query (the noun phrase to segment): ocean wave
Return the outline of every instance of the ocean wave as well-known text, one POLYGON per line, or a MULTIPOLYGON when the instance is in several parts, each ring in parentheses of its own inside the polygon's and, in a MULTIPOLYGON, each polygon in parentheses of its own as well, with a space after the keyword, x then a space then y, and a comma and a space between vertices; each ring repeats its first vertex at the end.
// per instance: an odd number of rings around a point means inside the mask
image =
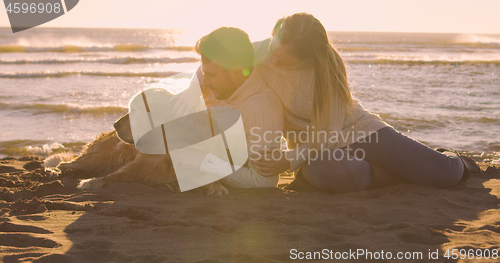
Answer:
POLYGON ((13 156, 18 156, 35 155, 43 157, 46 157, 52 154, 64 151, 71 151, 75 153, 81 152, 82 148, 87 142, 73 142, 65 143, 53 142, 46 140, 13 140, 9 141, 0 141, 0 157, 13 156))
POLYGON ((455 39, 456 44, 457 43, 464 44, 483 44, 500 45, 500 36, 496 35, 497 36, 487 35, 463 34, 465 35, 461 35, 455 39))
POLYGON ((145 50, 150 49, 149 47, 141 45, 133 44, 119 44, 113 47, 113 51, 117 51, 124 52, 132 51, 132 52, 145 50))
MULTIPOLYGON (((155 63, 170 64, 199 63, 199 58, 192 57, 170 58, 158 58, 136 57, 117 57, 115 58, 94 58, 90 59, 86 58, 68 59, 63 58, 41 59, 0 60, 0 64, 12 64, 16 65, 25 64, 65 64, 88 63, 96 63, 124 65, 129 64, 150 64, 155 63)), ((500 59, 471 58, 462 58, 458 59, 452 58, 440 58, 436 59, 427 57, 404 57, 386 58, 380 57, 376 58, 353 56, 344 56, 344 60, 356 64, 439 64, 493 64, 500 65, 500 59)), ((0 77, 9 77, 9 74, 0 74, 0 77)), ((94 74, 89 72, 88 73, 82 72, 81 75, 90 74, 94 74)), ((67 73, 70 74, 77 74, 75 73, 67 73)))
POLYGON ((391 114, 386 114, 382 113, 379 114, 382 119, 391 125, 398 129, 405 130, 425 130, 436 129, 446 127, 446 122, 442 120, 436 119, 429 119, 414 117, 401 117, 395 116, 391 114))
POLYGON ((56 46, 48 46, 44 47, 36 46, 14 45, 0 45, 0 53, 13 53, 36 52, 49 52, 68 53, 91 52, 98 52, 102 51, 109 52, 134 52, 157 49, 162 50, 189 51, 194 51, 194 48, 189 46, 156 47, 133 44, 117 44, 111 45, 85 46, 72 45, 56 46))
MULTIPOLYGON (((61 64, 90 63, 119 64, 147 64, 154 63, 171 64, 194 63, 199 62, 199 58, 190 57, 172 58, 152 58, 130 57, 116 58, 98 58, 90 59, 86 58, 70 59, 61 58, 32 60, 28 59, 12 60, 0 60, 0 64, 61 64)), ((362 58, 362 59, 345 56, 344 59, 350 63, 361 64, 496 64, 500 64, 500 60, 491 59, 491 60, 478 58, 462 59, 433 59, 425 57, 414 57, 410 58, 406 57, 394 58, 362 58)))
POLYGON ((393 64, 416 65, 456 65, 463 64, 474 65, 487 64, 500 65, 500 60, 476 60, 472 59, 468 60, 455 60, 451 59, 447 60, 446 59, 442 60, 431 60, 424 58, 397 58, 391 59, 387 58, 367 59, 351 59, 347 58, 346 61, 353 64, 393 64))
POLYGON ((96 76, 126 77, 153 77, 155 78, 168 77, 179 73, 177 72, 172 72, 168 71, 166 72, 28 72, 18 73, 4 74, 0 73, 0 78, 49 78, 47 77, 56 78, 65 77, 73 75, 96 76))
MULTIPOLYGON (((469 111, 477 111, 475 112, 487 111, 491 112, 492 111, 500 110, 500 107, 499 107, 495 105, 491 106, 484 104, 482 105, 478 105, 472 106, 474 105, 469 105, 466 110, 469 111)), ((438 108, 456 111, 463 111, 464 109, 463 107, 454 105, 440 105, 442 106, 438 106, 438 108)))
POLYGON ((420 45, 431 46, 448 46, 452 45, 457 46, 467 46, 492 47, 494 48, 500 46, 500 35, 484 34, 470 34, 452 33, 448 34, 434 33, 413 33, 371 32, 328 32, 332 40, 335 45, 341 45, 366 44, 370 45, 374 44, 380 46, 420 45))
POLYGON ((500 125, 500 119, 488 117, 480 117, 476 118, 464 117, 458 117, 455 119, 468 123, 473 123, 492 124, 496 124, 500 125))
POLYGON ((435 116, 431 119, 424 117, 400 117, 392 114, 382 113, 378 115, 390 124, 406 129, 416 129, 421 130, 441 128, 447 127, 451 122, 462 123, 466 123, 469 125, 475 123, 478 125, 487 125, 496 124, 500 125, 500 119, 493 117, 474 117, 452 116, 453 117, 445 116, 435 116))
POLYGON ((167 64, 172 63, 191 63, 198 62, 200 59, 192 57, 170 58, 155 58, 127 57, 118 57, 116 58, 96 58, 90 59, 86 58, 70 59, 61 58, 45 59, 31 59, 9 60, 0 60, 0 64, 57 64, 86 63, 97 63, 120 64, 135 64, 158 63, 163 63, 167 64))
POLYGON ((74 104, 39 104, 41 103, 33 104, 18 104, 0 103, 0 109, 17 110, 27 110, 34 111, 35 114, 50 113, 76 113, 97 115, 108 114, 124 114, 129 110, 123 107, 117 106, 85 106, 74 104))

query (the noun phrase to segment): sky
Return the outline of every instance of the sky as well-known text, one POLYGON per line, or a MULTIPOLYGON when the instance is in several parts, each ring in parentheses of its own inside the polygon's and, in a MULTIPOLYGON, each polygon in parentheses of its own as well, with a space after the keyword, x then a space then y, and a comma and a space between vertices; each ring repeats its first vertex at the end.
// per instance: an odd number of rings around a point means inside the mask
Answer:
MULTIPOLYGON (((267 0, 165 0, 80 0, 77 6, 66 14, 41 26, 44 27, 97 27, 120 28, 176 28, 199 32, 209 32, 221 26, 232 26, 241 28, 257 39, 261 35, 267 35, 278 18, 298 12, 308 12, 317 17, 328 31, 412 32, 471 33, 500 34, 500 1, 496 0, 362 0, 281 0, 277 1, 267 0)), ((0 26, 9 27, 9 22, 4 8, 0 15, 0 26)))

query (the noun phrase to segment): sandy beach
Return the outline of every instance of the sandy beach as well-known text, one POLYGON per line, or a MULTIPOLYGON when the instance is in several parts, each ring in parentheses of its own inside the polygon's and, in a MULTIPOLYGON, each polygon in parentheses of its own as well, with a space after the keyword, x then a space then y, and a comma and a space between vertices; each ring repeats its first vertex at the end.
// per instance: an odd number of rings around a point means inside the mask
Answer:
MULTIPOLYGON (((76 188, 77 178, 50 178, 40 165, 43 157, 4 158, 0 162, 0 256, 3 262, 245 262, 286 262, 298 258, 316 255, 316 261, 328 256, 347 256, 349 252, 371 253, 372 260, 364 255, 345 258, 340 262, 372 261, 378 256, 378 262, 395 262, 398 255, 412 256, 403 262, 475 262, 478 258, 447 260, 444 256, 448 249, 472 249, 485 255, 500 247, 500 172, 499 165, 478 154, 468 153, 479 162, 484 172, 465 183, 448 189, 440 189, 413 184, 403 184, 355 193, 332 195, 304 190, 286 190, 293 178, 282 176, 279 189, 230 189, 230 195, 219 197, 206 197, 202 189, 181 193, 172 193, 167 186, 150 186, 133 183, 115 183, 95 191, 81 191, 76 188)), ((499 262, 491 258, 480 262, 499 262)))
MULTIPOLYGON (((500 262, 500 15, 500 1, 363 1, 255 1, 236 4, 232 0, 200 1, 143 1, 121 0, 95 1, 9 1, 0 22, 0 262, 97 262, 252 263, 304 261, 313 262, 500 262), (337 175, 342 172, 367 176, 354 182, 363 192, 331 195, 294 180, 293 174, 281 174, 277 188, 244 189, 228 188, 229 196, 207 196, 204 187, 177 194, 172 186, 126 183, 130 178, 153 179, 166 169, 150 169, 170 163, 150 161, 147 156, 117 181, 97 180, 105 187, 98 190, 78 190, 80 180, 103 175, 134 158, 137 151, 107 139, 94 153, 85 149, 104 132, 116 130, 114 123, 129 112, 133 141, 142 154, 158 145, 172 152, 185 147, 172 133, 163 131, 163 142, 140 147, 153 132, 139 140, 135 128, 147 120, 139 130, 142 135, 160 124, 172 124, 193 148, 203 148, 207 140, 194 139, 198 125, 190 129, 160 120, 180 120, 156 115, 189 114, 203 107, 196 88, 184 93, 186 100, 146 96, 146 89, 163 89, 176 96, 194 85, 198 68, 206 76, 200 84, 213 90, 218 100, 239 109, 248 143, 258 127, 263 133, 256 141, 267 143, 270 129, 283 131, 287 138, 289 150, 305 142, 301 137, 328 119, 328 131, 347 147, 384 127, 365 109, 402 134, 432 149, 444 148, 476 160, 482 171, 450 188, 436 188, 410 182, 385 168, 418 163, 418 168, 439 167, 439 160, 423 158, 408 141, 379 138, 382 143, 405 151, 378 148, 360 159, 385 159, 360 165, 326 168, 327 173, 337 175), (79 155, 86 152, 100 162, 80 161, 91 173, 75 168, 62 172, 43 168, 44 159, 63 152, 79 155), (233 37, 225 41, 216 36, 213 47, 220 45, 222 51, 205 52, 199 39, 220 27, 236 27, 246 32, 255 49, 233 37), (351 103, 350 94, 355 100, 355 111, 341 109, 351 103), (138 94, 142 94, 139 107, 131 104, 138 94)), ((234 153, 232 140, 237 126, 226 129, 211 129, 213 140, 223 140, 229 162, 238 167, 234 153)), ((205 154, 203 170, 194 154, 181 160, 206 173, 220 169, 218 161, 205 154)), ((289 165, 283 160, 266 165, 252 164, 263 176, 284 171, 289 165)), ((406 170, 431 181, 451 170, 424 169, 393 169, 406 174, 406 170)), ((321 140, 321 130, 305 141, 313 143, 321 140)), ((276 139, 275 145, 256 149, 275 149, 284 144, 276 139)), ((209 117, 210 124, 222 124, 209 117)), ((205 99, 210 107, 212 96, 205 99)))

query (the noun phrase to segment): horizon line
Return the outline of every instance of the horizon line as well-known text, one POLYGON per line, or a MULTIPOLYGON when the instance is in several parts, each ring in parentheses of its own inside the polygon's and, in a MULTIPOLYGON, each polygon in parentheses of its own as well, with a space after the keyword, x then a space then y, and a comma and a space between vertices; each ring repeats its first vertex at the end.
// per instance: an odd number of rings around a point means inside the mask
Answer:
MULTIPOLYGON (((351 31, 343 30, 328 30, 327 28, 327 32, 331 32, 354 33, 404 33, 427 34, 470 34, 493 35, 500 35, 500 33, 487 33, 465 32, 435 32, 413 31, 377 31, 349 30, 351 31)), ((34 28, 54 29, 58 28, 63 29, 69 29, 73 28, 84 29, 135 29, 164 30, 182 30, 188 31, 193 29, 181 28, 165 28, 153 27, 149 28, 141 27, 88 27, 72 26, 68 27, 50 26, 38 26, 34 28)), ((0 26, 2 28, 11 29, 11 26, 0 26)))

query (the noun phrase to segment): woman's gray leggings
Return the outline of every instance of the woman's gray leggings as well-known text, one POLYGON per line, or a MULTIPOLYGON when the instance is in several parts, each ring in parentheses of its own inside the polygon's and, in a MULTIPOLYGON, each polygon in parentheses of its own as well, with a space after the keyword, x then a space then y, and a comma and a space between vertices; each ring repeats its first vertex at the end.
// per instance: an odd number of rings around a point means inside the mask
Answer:
POLYGON ((454 153, 450 152, 440 153, 398 132, 390 127, 385 127, 365 138, 365 142, 357 142, 341 149, 327 149, 317 158, 302 166, 300 173, 304 180, 317 188, 335 193, 342 193, 360 191, 369 188, 375 188, 402 182, 411 182, 438 187, 450 187, 456 184, 461 180, 465 167, 460 157, 454 153))

